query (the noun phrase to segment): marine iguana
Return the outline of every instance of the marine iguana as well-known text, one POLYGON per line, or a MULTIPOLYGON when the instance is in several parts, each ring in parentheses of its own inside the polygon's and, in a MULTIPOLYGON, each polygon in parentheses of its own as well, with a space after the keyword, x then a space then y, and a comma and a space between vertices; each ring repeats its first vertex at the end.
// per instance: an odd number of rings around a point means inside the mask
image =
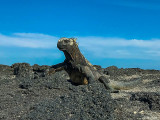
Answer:
POLYGON ((139 79, 134 81, 126 82, 110 81, 107 79, 106 75, 98 71, 97 70, 83 55, 80 51, 78 47, 78 45, 75 38, 62 38, 58 40, 57 46, 59 50, 63 51, 64 54, 66 59, 63 62, 56 65, 52 66, 52 68, 49 72, 49 73, 53 73, 57 71, 59 71, 63 69, 66 70, 69 75, 72 82, 76 84, 81 85, 92 84, 95 80, 99 80, 102 84, 103 83, 106 89, 109 90, 113 91, 123 89, 129 89, 140 83, 142 81, 139 79))

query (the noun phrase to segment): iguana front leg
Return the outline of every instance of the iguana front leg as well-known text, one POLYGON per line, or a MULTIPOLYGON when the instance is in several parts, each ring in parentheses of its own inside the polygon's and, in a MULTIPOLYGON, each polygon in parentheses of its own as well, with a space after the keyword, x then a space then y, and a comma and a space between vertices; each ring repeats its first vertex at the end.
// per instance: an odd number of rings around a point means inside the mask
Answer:
POLYGON ((86 66, 78 64, 78 65, 75 66, 76 69, 78 69, 78 71, 85 75, 87 79, 89 84, 94 83, 92 82, 96 80, 96 79, 91 70, 88 66, 86 66))
POLYGON ((66 65, 65 62, 61 62, 63 63, 60 63, 51 67, 49 70, 48 74, 50 75, 55 73, 56 72, 63 70, 64 70, 66 65))

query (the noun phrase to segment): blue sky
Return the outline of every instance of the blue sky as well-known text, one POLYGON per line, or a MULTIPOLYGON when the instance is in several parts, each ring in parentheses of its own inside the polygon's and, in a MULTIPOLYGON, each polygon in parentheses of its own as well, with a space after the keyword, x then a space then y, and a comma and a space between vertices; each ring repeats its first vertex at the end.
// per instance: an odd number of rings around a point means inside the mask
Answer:
POLYGON ((31 64, 50 65, 56 64, 64 60, 64 55, 56 47, 58 39, 62 37, 77 37, 79 45, 82 52, 89 61, 93 64, 97 64, 106 67, 113 65, 125 68, 137 68, 137 67, 145 69, 160 69, 160 23, 160 0, 76 0, 26 0, 1 0, 0 3, 0 64, 5 64, 10 65, 16 62, 27 62, 31 64))

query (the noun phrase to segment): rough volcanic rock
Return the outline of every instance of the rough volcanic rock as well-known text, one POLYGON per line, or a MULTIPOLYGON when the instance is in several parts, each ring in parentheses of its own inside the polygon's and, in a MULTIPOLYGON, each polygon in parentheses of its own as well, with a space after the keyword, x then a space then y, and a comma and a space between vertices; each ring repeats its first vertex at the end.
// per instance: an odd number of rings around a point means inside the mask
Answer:
POLYGON ((16 63, 11 66, 14 70, 14 75, 16 75, 18 77, 22 77, 33 78, 34 74, 33 69, 28 63, 16 63))
POLYGON ((56 74, 48 75, 47 73, 50 68, 51 67, 46 65, 40 66, 36 64, 32 66, 27 63, 16 63, 11 66, 4 65, 0 65, 0 120, 65 120, 90 120, 94 119, 103 120, 140 120, 138 119, 147 120, 158 120, 160 117, 160 91, 159 87, 160 83, 160 71, 156 70, 145 70, 138 68, 125 68, 127 69, 120 68, 120 69, 115 66, 111 66, 104 69, 97 65, 95 65, 98 71, 104 72, 110 80, 128 81, 141 78, 144 82, 132 89, 128 90, 120 90, 119 93, 108 93, 102 83, 96 81, 92 84, 88 85, 81 85, 77 86, 72 84, 67 73, 63 70, 55 73, 56 74))
POLYGON ((3 71, 7 69, 12 72, 7 73, 17 76, 15 78, 11 79, 7 82, 1 82, 6 80, 3 79, 0 83, 0 119, 7 120, 57 120, 55 119, 62 120, 66 119, 71 120, 77 120, 75 119, 88 120, 95 119, 104 120, 108 119, 110 120, 114 119, 114 102, 111 98, 110 93, 107 92, 103 85, 96 80, 94 84, 88 85, 82 85, 76 86, 71 84, 68 74, 64 71, 57 72, 54 74, 49 76, 47 75, 43 75, 50 66, 43 66, 35 65, 31 66, 26 63, 17 63, 10 66, 0 66, 1 70, 0 72, 3 77, 3 71))
POLYGON ((112 76, 116 76, 127 75, 128 76, 132 75, 136 75, 139 74, 137 75, 146 74, 160 74, 160 71, 158 70, 145 70, 138 68, 124 68, 126 69, 122 68, 119 68, 115 66, 111 66, 109 67, 108 67, 104 69, 103 70, 104 74, 111 75, 112 76))
POLYGON ((152 92, 148 93, 144 92, 139 92, 141 93, 133 93, 130 99, 130 100, 135 101, 139 101, 144 103, 147 104, 147 105, 150 110, 160 112, 160 93, 152 92))

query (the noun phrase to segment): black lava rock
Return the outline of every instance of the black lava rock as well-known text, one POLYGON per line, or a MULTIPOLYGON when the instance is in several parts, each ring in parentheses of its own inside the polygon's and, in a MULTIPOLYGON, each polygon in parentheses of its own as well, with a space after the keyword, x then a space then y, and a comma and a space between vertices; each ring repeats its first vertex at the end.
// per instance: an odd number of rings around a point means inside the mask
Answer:
POLYGON ((147 93, 143 92, 139 92, 141 93, 136 93, 132 94, 131 98, 130 99, 130 100, 135 101, 139 101, 144 103, 147 104, 150 110, 156 111, 160 112, 160 93, 153 92, 147 93))

